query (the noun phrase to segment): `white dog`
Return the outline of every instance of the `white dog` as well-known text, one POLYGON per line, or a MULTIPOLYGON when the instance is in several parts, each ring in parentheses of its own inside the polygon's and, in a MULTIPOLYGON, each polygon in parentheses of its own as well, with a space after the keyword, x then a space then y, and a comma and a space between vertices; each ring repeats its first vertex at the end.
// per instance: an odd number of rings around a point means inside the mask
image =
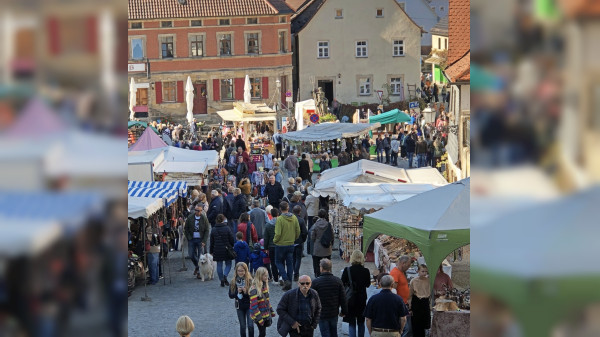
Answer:
POLYGON ((203 282, 207 279, 212 280, 214 277, 214 273, 216 269, 216 263, 213 259, 213 255, 206 253, 208 254, 201 254, 199 260, 199 272, 197 278, 201 279, 203 282))

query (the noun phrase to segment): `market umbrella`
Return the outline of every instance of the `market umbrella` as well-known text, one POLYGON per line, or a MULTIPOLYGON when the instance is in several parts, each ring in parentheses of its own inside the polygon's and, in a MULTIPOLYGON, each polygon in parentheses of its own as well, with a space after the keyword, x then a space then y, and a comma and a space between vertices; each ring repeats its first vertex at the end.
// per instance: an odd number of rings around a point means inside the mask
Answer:
POLYGON ((187 113, 186 118, 189 124, 191 124, 193 120, 193 103, 194 95, 193 90, 194 90, 190 76, 188 76, 186 85, 185 89, 186 91, 186 95, 187 113))
POLYGON ((134 118, 134 108, 136 101, 136 89, 134 79, 132 76, 130 83, 129 92, 130 90, 130 102, 129 106, 130 114, 130 120, 133 120, 134 118))
POLYGON ((398 109, 394 109, 376 116, 370 117, 369 123, 374 123, 378 122, 381 124, 399 123, 406 122, 410 122, 410 116, 402 111, 398 109))
MULTIPOLYGON (((422 193, 376 212, 365 216, 363 231, 363 252, 367 249, 372 241, 380 234, 384 234, 408 240, 414 243, 422 253, 427 265, 433 270, 439 266, 448 254, 457 249, 470 243, 470 218, 469 214, 470 208, 470 177, 457 182, 450 184, 422 193), (422 212, 417 211, 425 207, 428 211, 422 212)), ((433 288, 434 276, 429 279, 431 289, 433 288)))
POLYGON ((251 103, 251 87, 250 82, 249 75, 246 75, 245 79, 244 88, 244 103, 251 103))
POLYGON ((555 324, 574 313, 583 306, 600 302, 600 270, 598 262, 598 238, 600 234, 597 212, 600 202, 600 187, 597 186, 586 191, 558 200, 516 211, 493 220, 481 224, 473 223, 471 234, 473 238, 471 261, 471 285, 474 292, 485 293, 505 303, 520 321, 524 336, 549 336, 555 324))
POLYGON ((149 127, 157 134, 159 134, 158 130, 153 126, 148 124, 147 122, 139 121, 128 121, 128 129, 136 126, 145 128, 149 127))

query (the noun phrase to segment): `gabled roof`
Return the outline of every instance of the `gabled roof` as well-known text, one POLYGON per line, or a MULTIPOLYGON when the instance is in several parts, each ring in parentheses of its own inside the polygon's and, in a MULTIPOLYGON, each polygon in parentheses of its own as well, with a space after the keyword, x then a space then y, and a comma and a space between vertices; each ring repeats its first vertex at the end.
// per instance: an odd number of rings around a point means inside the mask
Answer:
POLYGON ((311 0, 285 0, 286 4, 295 12, 297 12, 300 8, 311 0))
POLYGON ((436 35, 448 37, 448 16, 446 16, 440 20, 430 31, 431 35, 436 35))
MULTIPOLYGON (((297 24, 294 30, 294 24, 292 24, 292 33, 298 33, 309 24, 312 19, 320 9, 327 0, 310 0, 303 5, 292 17, 292 20, 302 21, 301 24, 297 24), (303 12, 309 7, 314 8, 314 6, 317 6, 315 11, 308 18, 307 15, 302 16, 303 12)), ((421 33, 428 33, 424 29, 415 22, 404 10, 396 0, 392 0, 398 7, 407 17, 411 22, 421 30, 421 33)), ((304 14, 309 14, 308 12, 304 14)))
POLYGON ((470 81, 470 50, 465 55, 457 60, 445 68, 444 73, 451 83, 462 82, 466 82, 470 81))
POLYGON ((453 0, 449 2, 449 19, 448 26, 449 24, 448 59, 448 64, 454 63, 465 55, 470 49, 470 0, 453 0))
POLYGON ((596 0, 560 0, 560 6, 564 11, 567 17, 574 18, 597 18, 600 14, 600 2, 596 0))
POLYGON ((176 0, 128 0, 128 20, 163 19, 189 18, 200 17, 224 17, 241 16, 290 14, 294 12, 287 6, 283 0, 186 0, 183 5, 176 0))

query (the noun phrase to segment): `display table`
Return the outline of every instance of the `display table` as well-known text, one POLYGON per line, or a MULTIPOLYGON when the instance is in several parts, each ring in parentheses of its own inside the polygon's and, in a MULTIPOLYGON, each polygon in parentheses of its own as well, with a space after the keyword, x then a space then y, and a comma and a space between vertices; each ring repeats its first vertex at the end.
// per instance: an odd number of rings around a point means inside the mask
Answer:
POLYGON ((430 337, 465 337, 470 336, 470 311, 466 310, 462 310, 460 311, 434 311, 433 316, 430 333, 430 337))

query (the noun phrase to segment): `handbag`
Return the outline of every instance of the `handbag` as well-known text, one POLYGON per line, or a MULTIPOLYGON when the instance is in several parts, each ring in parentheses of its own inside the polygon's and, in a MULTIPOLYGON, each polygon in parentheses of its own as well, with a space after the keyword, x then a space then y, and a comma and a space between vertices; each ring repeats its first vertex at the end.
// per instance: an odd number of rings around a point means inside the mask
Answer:
MULTIPOLYGON (((232 246, 231 246, 229 242, 225 241, 225 248, 228 256, 231 261, 237 257, 237 254, 232 246)), ((223 238, 221 236, 219 233, 219 237, 223 238)))
POLYGON ((345 290, 346 300, 349 301, 351 297, 352 297, 356 294, 355 293, 352 281, 351 274, 349 267, 346 267, 347 272, 349 280, 349 286, 344 286, 345 290))

